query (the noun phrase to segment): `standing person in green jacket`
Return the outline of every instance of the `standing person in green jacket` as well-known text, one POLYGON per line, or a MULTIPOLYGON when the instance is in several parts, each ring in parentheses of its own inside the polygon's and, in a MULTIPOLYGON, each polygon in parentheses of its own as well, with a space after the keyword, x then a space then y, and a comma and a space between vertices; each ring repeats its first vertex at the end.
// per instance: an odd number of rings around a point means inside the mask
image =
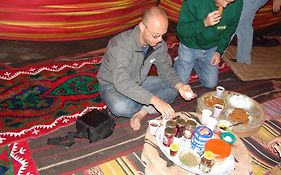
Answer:
POLYGON ((177 33, 180 40, 180 45, 178 51, 178 58, 175 63, 174 68, 184 83, 188 83, 190 74, 191 74, 193 67, 197 74, 202 85, 208 88, 213 88, 217 85, 218 77, 218 65, 223 54, 230 41, 232 36, 236 30, 243 6, 243 0, 183 0, 177 26, 177 33), (221 15, 218 9, 219 5, 223 7, 223 11, 221 15))

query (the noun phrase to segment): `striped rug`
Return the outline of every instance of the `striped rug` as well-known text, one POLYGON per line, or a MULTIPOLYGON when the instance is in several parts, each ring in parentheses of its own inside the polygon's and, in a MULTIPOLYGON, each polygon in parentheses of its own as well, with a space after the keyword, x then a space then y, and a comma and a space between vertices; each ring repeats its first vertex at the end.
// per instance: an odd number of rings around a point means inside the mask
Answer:
MULTIPOLYGON (((244 138, 242 140, 246 146, 250 155, 252 159, 251 166, 252 171, 249 173, 252 175, 261 175, 265 174, 271 170, 275 167, 281 162, 281 158, 275 153, 270 151, 266 148, 266 144, 273 138, 281 135, 281 97, 264 103, 262 105, 265 110, 267 114, 267 119, 264 123, 261 128, 255 136, 244 138)), ((141 152, 142 151, 138 151, 109 161, 82 171, 78 173, 75 173, 75 175, 80 175, 81 173, 84 175, 94 175, 92 174, 101 175, 139 175, 144 174, 145 170, 145 165, 140 158, 141 152)), ((281 171, 279 170, 274 170, 277 171, 281 171)))
MULTIPOLYGON (((137 151, 127 155, 125 155, 101 164, 97 166, 81 171, 83 175, 142 175, 144 174, 145 164, 140 160, 141 151, 137 151)), ((75 173, 76 175, 81 174, 79 173, 75 173)))
MULTIPOLYGON (((77 139, 75 144, 69 148, 60 146, 47 145, 47 138, 64 135, 70 131, 75 130, 75 126, 71 125, 60 129, 47 135, 29 141, 30 150, 39 174, 49 175, 50 174, 74 174, 81 175, 83 171, 102 164, 111 160, 142 150, 144 141, 144 134, 146 131, 147 125, 147 121, 157 116, 157 114, 153 115, 149 115, 143 120, 141 129, 133 132, 130 128, 128 119, 124 118, 116 118, 117 124, 113 135, 103 140, 91 144, 85 139, 77 139)), ((248 81, 246 82, 240 81, 238 77, 231 72, 221 73, 220 76, 219 85, 223 86, 228 90, 238 92, 250 96, 260 103, 266 102, 270 100, 276 99, 281 97, 281 79, 273 80, 248 81)), ((196 111, 196 100, 186 102, 179 97, 178 97, 172 105, 176 111, 196 111)), ((199 82, 194 82, 192 85, 194 91, 199 95, 210 90, 202 87, 199 82)))

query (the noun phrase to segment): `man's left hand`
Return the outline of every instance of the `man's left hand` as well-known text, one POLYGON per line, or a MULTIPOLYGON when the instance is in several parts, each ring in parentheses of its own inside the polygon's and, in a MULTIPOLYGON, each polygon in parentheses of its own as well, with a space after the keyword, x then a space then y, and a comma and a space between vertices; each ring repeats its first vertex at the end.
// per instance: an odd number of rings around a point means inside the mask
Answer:
POLYGON ((212 58, 211 63, 211 65, 218 65, 221 59, 221 54, 217 52, 216 51, 212 58))

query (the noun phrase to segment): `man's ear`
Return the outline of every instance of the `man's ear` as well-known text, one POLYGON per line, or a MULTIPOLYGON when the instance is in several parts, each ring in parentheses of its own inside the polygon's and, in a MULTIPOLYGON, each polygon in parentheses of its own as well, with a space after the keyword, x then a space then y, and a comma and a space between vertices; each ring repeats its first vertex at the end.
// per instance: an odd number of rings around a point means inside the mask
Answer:
POLYGON ((145 26, 143 22, 142 21, 139 23, 139 27, 141 31, 144 31, 145 30, 145 26))

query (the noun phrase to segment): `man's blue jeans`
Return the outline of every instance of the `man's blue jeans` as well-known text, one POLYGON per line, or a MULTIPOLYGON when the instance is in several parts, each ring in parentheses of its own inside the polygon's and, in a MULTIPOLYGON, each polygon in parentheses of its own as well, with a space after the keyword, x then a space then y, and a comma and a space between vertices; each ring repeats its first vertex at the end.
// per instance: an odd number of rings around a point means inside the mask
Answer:
MULTIPOLYGON (((106 85, 100 85, 100 92, 101 96, 105 102, 111 113, 118 117, 125 117, 130 118, 142 108, 143 108, 144 104, 141 104, 135 101, 120 93, 115 89, 114 85, 108 84, 106 85)), ((173 102, 176 97, 178 93, 171 88, 162 80, 158 77, 154 76, 148 76, 141 86, 160 98, 170 104, 173 102)))
POLYGON ((211 65, 211 60, 216 50, 216 47, 210 49, 204 50, 195 49, 189 48, 180 43, 178 51, 178 58, 175 63, 174 68, 177 73, 180 77, 184 83, 188 83, 193 68, 198 76, 200 81, 203 86, 209 88, 213 88, 217 85, 218 77, 218 65, 211 65))
POLYGON ((253 42, 253 21, 255 17, 257 10, 261 8, 268 0, 243 0, 243 7, 241 15, 238 26, 236 31, 237 37, 237 51, 236 58, 238 63, 251 64, 251 54, 253 42))

